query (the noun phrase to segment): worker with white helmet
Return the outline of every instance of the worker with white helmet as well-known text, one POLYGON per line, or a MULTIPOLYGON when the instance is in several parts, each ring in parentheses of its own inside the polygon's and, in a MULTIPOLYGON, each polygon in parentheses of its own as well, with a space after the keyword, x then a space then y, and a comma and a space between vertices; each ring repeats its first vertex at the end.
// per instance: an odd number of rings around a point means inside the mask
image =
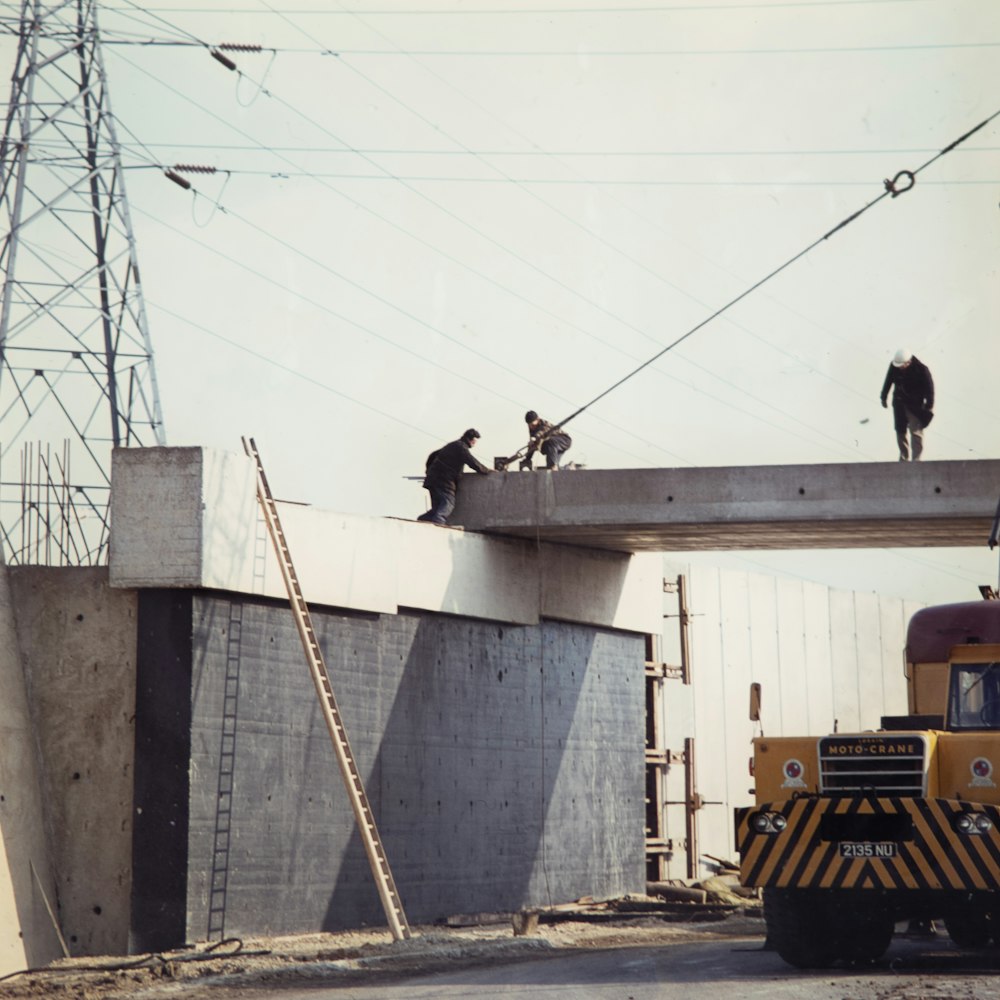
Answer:
POLYGON ((934 395, 933 381, 929 368, 909 351, 902 348, 896 352, 888 369, 881 392, 882 407, 888 407, 887 399, 890 389, 894 389, 892 404, 900 461, 920 460, 923 449, 923 432, 933 417, 934 395))

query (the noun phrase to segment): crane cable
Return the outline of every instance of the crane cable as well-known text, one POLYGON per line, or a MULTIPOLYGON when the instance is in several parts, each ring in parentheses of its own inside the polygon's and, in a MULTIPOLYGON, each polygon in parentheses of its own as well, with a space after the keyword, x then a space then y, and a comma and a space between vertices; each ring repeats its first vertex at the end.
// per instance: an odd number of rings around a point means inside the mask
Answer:
MULTIPOLYGON (((916 181, 916 176, 936 161, 953 150, 1000 115, 1000 109, 941 150, 916 169, 899 171, 894 177, 883 181, 884 192, 843 220, 822 236, 756 282, 599 394, 552 428, 554 433, 565 425, 714 320, 828 239, 851 223, 886 197, 894 198, 912 189, 916 181)), ((508 464, 522 455, 530 446, 526 445, 517 454, 506 460, 508 464)))

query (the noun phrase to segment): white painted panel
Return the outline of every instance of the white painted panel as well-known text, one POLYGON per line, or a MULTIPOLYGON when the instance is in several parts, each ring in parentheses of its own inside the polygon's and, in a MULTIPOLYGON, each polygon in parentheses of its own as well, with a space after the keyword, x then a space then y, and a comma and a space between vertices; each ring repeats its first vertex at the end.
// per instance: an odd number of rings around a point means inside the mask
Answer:
MULTIPOLYGON (((246 455, 203 448, 201 493, 202 521, 202 551, 201 560, 203 585, 210 588, 250 593, 255 592, 255 553, 254 543, 258 536, 259 510, 256 493, 256 471, 252 462, 246 455)), ((261 588, 261 581, 257 581, 256 592, 284 597, 285 592, 276 561, 272 561, 271 591, 261 588)), ((261 550, 270 551, 270 542, 261 522, 259 540, 261 550)), ((297 559, 301 552, 294 548, 293 559, 297 559)))
MULTIPOLYGON (((528 550, 532 557, 540 559, 541 590, 539 596, 540 613, 543 617, 578 622, 585 622, 651 634, 659 633, 661 625, 662 583, 662 559, 656 554, 634 555, 598 550, 588 550, 570 546, 544 545, 538 551, 531 545, 528 550)), ((514 579, 515 586, 520 587, 520 580, 514 579)))
POLYGON ((852 592, 830 591, 831 644, 833 667, 833 712, 840 732, 857 731, 860 726, 856 622, 854 607, 854 596, 852 592))
MULTIPOLYGON (((398 559, 398 533, 395 524, 371 518, 282 503, 278 507, 283 528, 303 594, 310 603, 384 613, 395 613, 397 606, 396 570, 398 559)), ((275 572, 268 571, 269 590, 274 582, 282 587, 273 548, 268 553, 275 572)))
POLYGON ((810 734, 828 733, 832 731, 835 717, 833 709, 833 671, 831 638, 829 589, 820 583, 804 582, 803 587, 803 604, 805 621, 804 642, 806 667, 803 678, 807 694, 805 723, 804 732, 810 734))
MULTIPOLYGON (((720 586, 724 576, 719 573, 715 586, 695 587, 689 595, 689 610, 692 616, 692 677, 694 686, 696 786, 703 799, 710 802, 726 802, 728 782, 727 739, 726 663, 722 622, 723 597, 720 586)), ((727 828, 725 806, 707 805, 696 813, 699 856, 717 847, 725 840, 727 828)))
POLYGON ((878 596, 873 593, 859 593, 854 594, 856 633, 858 638, 857 651, 860 729, 880 729, 882 716, 885 712, 885 693, 881 636, 881 619, 878 596))
POLYGON ((909 614, 899 600, 881 599, 879 608, 882 661, 885 695, 884 715, 904 715, 908 713, 908 699, 905 672, 905 637, 909 614))
POLYGON ((761 683, 767 695, 767 705, 765 711, 767 732, 785 732, 785 717, 781 694, 781 678, 778 646, 776 588, 774 578, 753 574, 748 577, 749 623, 753 678, 761 683))
POLYGON ((779 678, 783 733, 787 735, 807 733, 807 727, 809 702, 808 687, 812 668, 806 658, 805 627, 805 608, 802 584, 799 580, 784 578, 775 579, 779 678))
POLYGON ((496 539, 459 529, 443 529, 432 524, 398 521, 398 601, 400 606, 527 624, 537 623, 539 606, 542 598, 537 549, 519 540, 496 539))

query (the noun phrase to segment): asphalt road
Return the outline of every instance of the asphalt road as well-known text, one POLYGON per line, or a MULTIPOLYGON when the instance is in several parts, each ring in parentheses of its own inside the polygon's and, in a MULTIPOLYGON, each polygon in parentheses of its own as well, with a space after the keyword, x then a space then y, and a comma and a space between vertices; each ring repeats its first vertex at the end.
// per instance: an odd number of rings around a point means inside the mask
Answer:
POLYGON ((897 938, 883 960, 868 968, 801 971, 790 968, 775 954, 761 950, 761 939, 728 939, 675 943, 654 948, 634 947, 592 951, 559 952, 553 957, 364 983, 341 984, 255 988, 252 996, 288 1000, 449 1000, 504 998, 508 1000, 751 1000, 758 997, 773 1000, 981 1000, 1000 998, 1000 956, 995 952, 984 955, 957 952, 944 937, 930 942, 897 938))

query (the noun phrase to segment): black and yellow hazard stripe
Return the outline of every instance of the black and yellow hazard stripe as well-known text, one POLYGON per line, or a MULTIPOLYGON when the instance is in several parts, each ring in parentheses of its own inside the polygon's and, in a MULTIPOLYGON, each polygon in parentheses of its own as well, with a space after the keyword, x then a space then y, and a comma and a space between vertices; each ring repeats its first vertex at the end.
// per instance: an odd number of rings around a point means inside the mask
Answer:
MULTIPOLYGON (((836 798, 806 797, 736 811, 736 844, 741 860, 741 880, 746 886, 803 888, 999 890, 1000 886, 1000 810, 992 806, 945 799, 844 797, 836 798), (908 834, 895 842, 894 857, 841 857, 839 841, 824 839, 820 832, 824 817, 832 814, 840 817, 880 815, 899 816, 908 834), (958 834, 953 821, 959 812, 984 813, 994 824, 987 832, 974 835, 958 834), (760 834, 749 827, 750 815, 760 811, 782 814, 788 823, 781 833, 760 834)), ((839 824, 843 829, 851 826, 848 818, 839 824)))

